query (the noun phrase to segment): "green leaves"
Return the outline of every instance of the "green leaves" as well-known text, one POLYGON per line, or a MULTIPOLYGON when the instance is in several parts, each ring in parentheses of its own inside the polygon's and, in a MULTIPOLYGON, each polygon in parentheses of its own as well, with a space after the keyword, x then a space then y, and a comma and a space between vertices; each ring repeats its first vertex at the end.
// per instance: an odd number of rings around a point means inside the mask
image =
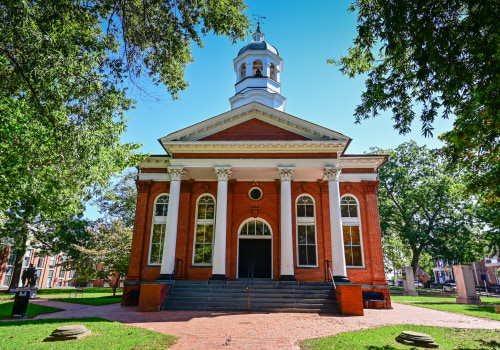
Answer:
POLYGON ((372 153, 383 154, 390 154, 389 160, 380 170, 379 209, 382 233, 384 237, 384 242, 393 242, 396 236, 412 250, 412 266, 416 269, 420 255, 425 252, 435 257, 440 256, 450 260, 465 262, 474 261, 485 253, 485 241, 481 233, 484 225, 476 213, 476 198, 467 194, 460 175, 447 170, 447 164, 440 154, 412 141, 400 145, 393 150, 371 149, 372 153))
POLYGON ((352 78, 360 74, 367 74, 366 89, 362 95, 362 103, 355 109, 356 122, 376 116, 382 111, 392 111, 395 129, 404 134, 410 131, 411 122, 418 116, 421 122, 423 136, 433 136, 433 123, 437 117, 447 118, 453 115, 457 118, 453 129, 440 137, 446 144, 443 154, 452 166, 459 165, 466 174, 468 191, 473 194, 479 194, 481 203, 490 211, 489 222, 495 232, 500 233, 499 216, 500 188, 499 183, 500 143, 500 44, 500 23, 500 5, 497 1, 425 0, 415 1, 357 0, 348 9, 358 15, 358 33, 347 55, 329 62, 340 66, 341 72, 352 78))

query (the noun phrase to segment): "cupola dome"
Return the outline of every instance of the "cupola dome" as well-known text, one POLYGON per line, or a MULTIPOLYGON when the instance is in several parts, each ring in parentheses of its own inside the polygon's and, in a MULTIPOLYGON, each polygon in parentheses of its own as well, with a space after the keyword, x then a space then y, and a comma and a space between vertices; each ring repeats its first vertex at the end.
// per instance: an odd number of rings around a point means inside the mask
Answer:
POLYGON ((286 99, 281 94, 280 76, 283 65, 283 60, 279 55, 277 49, 273 46, 264 41, 265 35, 258 24, 256 31, 253 34, 253 39, 250 43, 239 50, 238 55, 233 61, 236 75, 235 94, 230 100, 232 110, 251 102, 259 102, 270 107, 283 111, 285 110, 286 99))

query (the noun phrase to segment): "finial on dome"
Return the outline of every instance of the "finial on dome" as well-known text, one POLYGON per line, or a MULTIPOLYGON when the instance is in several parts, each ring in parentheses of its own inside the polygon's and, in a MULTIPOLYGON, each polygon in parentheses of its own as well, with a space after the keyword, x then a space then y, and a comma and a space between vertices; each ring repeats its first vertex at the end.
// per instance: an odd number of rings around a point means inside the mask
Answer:
POLYGON ((266 19, 266 17, 259 15, 255 15, 254 13, 254 19, 257 20, 257 28, 253 35, 253 40, 259 42, 264 41, 265 37, 264 33, 261 30, 260 24, 264 22, 261 21, 264 19, 266 19))

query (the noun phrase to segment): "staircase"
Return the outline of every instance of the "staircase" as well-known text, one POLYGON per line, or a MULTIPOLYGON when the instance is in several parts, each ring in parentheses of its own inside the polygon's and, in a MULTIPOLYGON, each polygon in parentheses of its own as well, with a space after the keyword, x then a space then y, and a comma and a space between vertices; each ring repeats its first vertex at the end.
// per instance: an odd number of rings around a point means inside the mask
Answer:
POLYGON ((230 281, 226 282, 210 281, 176 281, 163 303, 162 310, 248 311, 255 312, 304 312, 341 313, 331 283, 313 282, 290 282, 266 280, 254 280, 252 289, 250 294, 246 289, 247 281, 230 281))

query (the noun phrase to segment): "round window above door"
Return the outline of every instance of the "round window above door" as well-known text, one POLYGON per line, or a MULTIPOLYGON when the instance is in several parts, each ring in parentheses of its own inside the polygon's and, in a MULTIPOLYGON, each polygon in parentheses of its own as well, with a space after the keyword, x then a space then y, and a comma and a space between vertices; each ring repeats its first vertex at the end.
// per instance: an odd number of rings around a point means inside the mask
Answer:
POLYGON ((261 189, 257 187, 254 187, 250 189, 249 193, 249 197, 253 200, 258 200, 262 198, 263 194, 262 190, 261 189))

